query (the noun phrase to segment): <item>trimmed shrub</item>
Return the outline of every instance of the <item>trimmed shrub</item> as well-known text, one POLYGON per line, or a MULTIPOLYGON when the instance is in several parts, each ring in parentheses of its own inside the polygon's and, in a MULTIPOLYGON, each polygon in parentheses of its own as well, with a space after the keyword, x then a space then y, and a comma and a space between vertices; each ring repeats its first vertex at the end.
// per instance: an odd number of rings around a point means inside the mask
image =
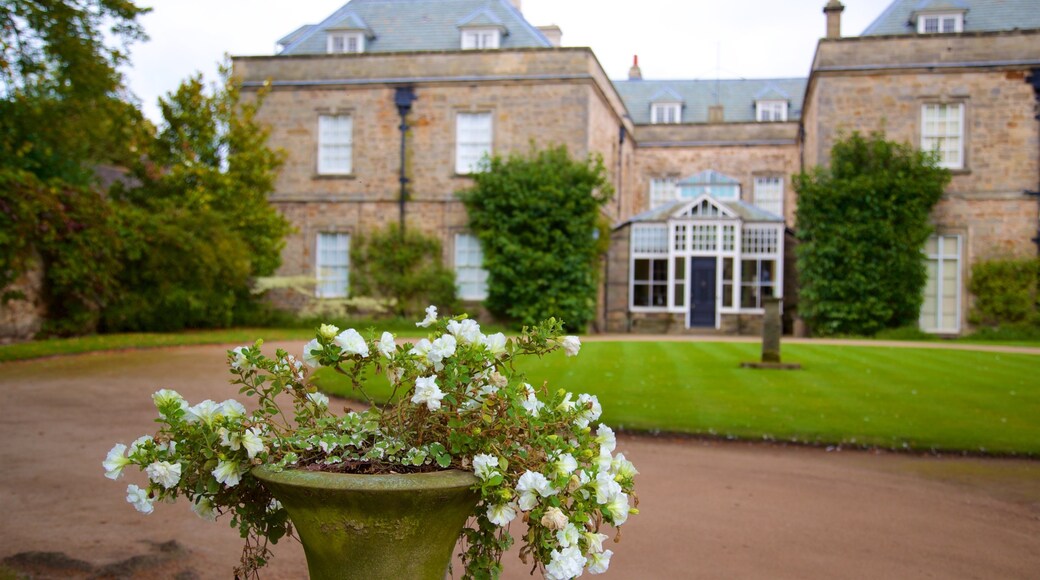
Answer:
POLYGON ((1008 259, 979 262, 973 265, 969 285, 969 289, 975 298, 969 321, 976 325, 995 326, 1021 323, 1040 324, 1040 316, 1038 308, 1038 278, 1040 278, 1040 259, 1036 258, 1008 259))

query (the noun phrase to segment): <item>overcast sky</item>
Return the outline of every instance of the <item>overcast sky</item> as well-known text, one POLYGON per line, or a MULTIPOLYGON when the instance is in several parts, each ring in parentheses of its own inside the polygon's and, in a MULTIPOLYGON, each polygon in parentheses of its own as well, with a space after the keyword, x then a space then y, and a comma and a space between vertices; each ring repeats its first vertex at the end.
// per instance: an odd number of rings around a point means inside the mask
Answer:
MULTIPOLYGON (((562 28, 564 46, 590 46, 611 79, 625 79, 634 55, 638 55, 644 79, 778 78, 807 76, 818 38, 825 33, 824 0, 522 0, 522 12, 535 26, 553 24, 562 28)), ((132 65, 126 71, 131 90, 141 99, 147 116, 157 120, 156 98, 175 89, 181 80, 199 70, 211 81, 223 55, 273 55, 276 41, 299 26, 319 22, 344 4, 343 0, 142 0, 137 4, 154 8, 152 12, 140 19, 151 39, 132 48, 132 65)), ((843 35, 858 35, 893 0, 844 0, 843 35)))

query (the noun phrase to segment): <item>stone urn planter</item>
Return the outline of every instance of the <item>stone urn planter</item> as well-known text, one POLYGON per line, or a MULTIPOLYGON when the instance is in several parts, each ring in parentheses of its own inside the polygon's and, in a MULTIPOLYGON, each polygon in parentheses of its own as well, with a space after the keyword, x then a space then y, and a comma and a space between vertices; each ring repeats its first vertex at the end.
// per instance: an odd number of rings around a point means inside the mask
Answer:
POLYGON ((356 579, 419 579, 442 580, 449 565, 453 549, 467 519, 473 512, 480 495, 470 488, 478 481, 472 473, 457 470, 410 474, 366 475, 299 470, 276 471, 265 466, 253 468, 253 473, 286 508, 304 547, 311 580, 356 579))

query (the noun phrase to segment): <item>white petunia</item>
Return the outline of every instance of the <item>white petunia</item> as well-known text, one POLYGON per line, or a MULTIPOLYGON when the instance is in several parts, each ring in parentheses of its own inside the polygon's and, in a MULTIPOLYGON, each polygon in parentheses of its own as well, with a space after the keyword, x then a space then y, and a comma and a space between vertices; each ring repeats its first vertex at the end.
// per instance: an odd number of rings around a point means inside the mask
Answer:
POLYGON ((319 408, 327 408, 329 403, 329 398, 325 394, 318 392, 308 393, 306 396, 309 401, 314 405, 319 408))
POLYGON ((166 412, 172 412, 176 407, 183 411, 187 410, 188 404, 178 392, 168 389, 161 389, 152 395, 153 401, 160 414, 163 419, 172 419, 166 412))
POLYGON ((313 339, 304 346, 303 353, 303 362, 310 368, 316 368, 320 365, 318 355, 313 352, 314 351, 320 352, 322 348, 317 339, 313 339))
POLYGON ((237 450, 241 448, 241 434, 223 427, 221 427, 217 432, 221 439, 221 444, 233 451, 237 450))
POLYGON ((608 453, 612 453, 616 447, 616 438, 612 429, 608 426, 604 424, 600 424, 597 430, 597 434, 595 440, 600 446, 601 450, 601 454, 605 452, 608 453))
POLYGON ((574 423, 583 428, 588 426, 590 422, 597 420, 602 415, 602 408, 596 395, 582 394, 578 398, 578 406, 581 411, 574 423))
POLYGON ((567 517, 562 510, 556 507, 548 507, 545 511, 540 521, 541 525, 550 530, 562 530, 568 525, 569 521, 567 517))
POLYGON ((127 489, 127 502, 132 504, 139 512, 147 514, 154 512, 154 500, 150 497, 147 489, 141 489, 138 485, 130 484, 127 489))
POLYGON ((413 345, 409 352, 418 358, 417 363, 422 366, 426 366, 429 352, 432 347, 432 343, 427 339, 423 338, 413 345))
POLYGON ((453 320, 448 322, 447 329, 461 344, 482 344, 486 338, 480 331, 479 323, 471 319, 465 319, 461 321, 453 320))
POLYGON ((225 460, 220 460, 216 468, 211 472, 217 482, 223 484, 227 487, 234 487, 241 480, 241 474, 238 463, 225 460))
POLYGON ((502 333, 495 333, 486 337, 484 343, 485 348, 494 356, 499 356, 505 353, 506 349, 506 336, 502 333))
POLYGON ((577 545, 581 534, 576 526, 569 521, 565 526, 556 533, 556 538, 560 545, 564 548, 577 545))
POLYGON ((610 500, 603 506, 611 517, 614 527, 623 525, 627 520, 630 508, 629 503, 629 499, 627 495, 623 493, 617 493, 612 496, 610 500))
POLYGON ((427 377, 421 377, 416 379, 415 390, 411 402, 417 404, 426 404, 429 411, 434 411, 440 408, 442 399, 445 395, 435 383, 436 376, 431 376, 427 377))
POLYGON ((186 415, 186 420, 190 423, 201 422, 207 425, 210 425, 221 416, 221 405, 211 400, 207 399, 194 406, 188 408, 186 415))
POLYGON ((606 504, 616 495, 622 493, 622 489, 619 483, 612 478, 611 474, 602 472, 597 475, 595 486, 597 503, 602 504, 606 504))
POLYGON ((347 355, 359 355, 362 357, 368 357, 369 353, 368 344, 364 339, 355 329, 351 328, 344 331, 335 337, 334 343, 341 348, 341 353, 347 355))
POLYGON ((545 576, 546 580, 569 580, 581 576, 584 570, 586 560, 577 546, 571 546, 560 551, 554 550, 551 553, 551 559, 549 563, 545 568, 545 576))
POLYGON ((161 485, 167 489, 175 487, 179 481, 181 476, 181 465, 178 463, 172 464, 166 461, 158 461, 146 466, 145 471, 151 481, 161 485))
POLYGON ((433 341, 429 350, 426 356, 430 363, 434 364, 437 369, 441 368, 443 360, 448 358, 455 354, 457 343, 455 337, 449 334, 445 334, 433 341))
POLYGON ((242 446, 246 451, 249 458, 251 459, 264 450, 264 446, 262 438, 260 436, 260 431, 259 427, 252 427, 244 432, 241 436, 241 442, 242 446))
POLYGON ((417 327, 428 327, 432 324, 437 321, 437 309, 434 305, 430 305, 425 309, 426 315, 423 321, 415 323, 417 327))
POLYGON ((578 354, 581 347, 581 342, 577 336, 566 336, 561 339, 561 344, 567 356, 575 356, 578 354))
POLYGON ((521 406, 532 416, 537 416, 542 408, 544 408, 544 403, 539 400, 531 385, 524 383, 524 387, 527 393, 526 398, 521 402, 521 406))
POLYGON ((153 437, 149 435, 145 435, 140 437, 131 443, 127 455, 132 458, 138 451, 148 443, 153 441, 153 437))
POLYGON ((124 456, 127 446, 121 443, 115 445, 109 452, 102 464, 105 471, 105 477, 114 480, 118 479, 122 474, 122 470, 132 462, 124 456))
POLYGON ((618 453, 612 461, 609 469, 614 475, 623 479, 630 479, 639 474, 633 463, 627 460, 623 453, 618 453))
POLYGON ((587 532, 582 533, 588 544, 588 551, 592 553, 598 553, 603 552, 603 542, 610 537, 605 534, 594 532, 587 532))
POLYGON ((528 470, 519 478, 516 488, 516 491, 519 496, 519 506, 523 511, 527 511, 533 508, 537 503, 537 496, 547 497, 558 492, 553 489, 545 476, 539 473, 528 470))
POLYGON ((554 464, 556 471, 558 475, 568 476, 576 470, 578 465, 576 460, 571 453, 565 453, 556 460, 554 464))
POLYGON ((334 325, 325 324, 321 324, 318 331, 318 334, 327 341, 332 341, 336 336, 339 332, 339 328, 334 325))
POLYGON ((377 349, 380 354, 387 358, 391 358, 393 354, 396 350, 396 346, 393 335, 389 332, 384 331, 382 334, 380 339, 376 346, 377 349))
POLYGON ((217 515, 214 505, 210 499, 200 495, 191 505, 191 510, 204 520, 209 521, 216 521, 217 515))
POLYGON ((472 463, 474 467, 474 472, 476 476, 485 481, 486 481, 498 473, 494 468, 499 466, 499 459, 494 456, 486 454, 478 454, 473 459, 472 463))
POLYGON ((232 419, 243 418, 246 414, 246 409, 239 401, 232 399, 228 399, 220 404, 218 413, 223 416, 232 419))
POLYGON ((609 567, 610 559, 613 554, 612 550, 607 550, 600 553, 592 553, 587 556, 587 563, 589 574, 600 574, 606 572, 609 567))
POLYGON ((564 412, 568 412, 574 409, 576 402, 572 401, 572 393, 567 392, 563 400, 557 405, 557 410, 564 412))
POLYGON ((249 362, 246 356, 246 351, 249 347, 243 346, 233 348, 230 352, 234 354, 232 361, 230 366, 235 369, 241 369, 247 371, 252 370, 253 366, 249 362))
POLYGON ((517 515, 516 506, 512 503, 507 503, 489 506, 486 513, 488 520, 499 527, 508 525, 517 515))

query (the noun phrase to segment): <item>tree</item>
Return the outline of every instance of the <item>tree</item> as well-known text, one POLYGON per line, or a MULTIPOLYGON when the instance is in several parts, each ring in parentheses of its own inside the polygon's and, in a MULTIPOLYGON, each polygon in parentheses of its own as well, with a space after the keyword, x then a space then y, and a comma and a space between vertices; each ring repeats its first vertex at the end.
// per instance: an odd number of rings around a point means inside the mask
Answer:
POLYGON ((209 90, 199 74, 183 82, 178 89, 159 101, 163 119, 159 132, 133 170, 136 183, 118 184, 112 191, 113 202, 118 204, 122 235, 128 244, 122 279, 122 306, 108 310, 107 329, 145 330, 228 325, 256 300, 249 291, 251 278, 273 274, 280 264, 280 254, 291 225, 267 200, 284 155, 265 146, 269 131, 255 119, 264 94, 251 101, 244 101, 227 64, 221 68, 221 83, 209 90))
POLYGON ((600 211, 613 195, 601 158, 591 156, 583 161, 572 160, 565 145, 538 151, 533 149, 526 155, 497 156, 485 161, 483 171, 474 174, 474 187, 459 193, 468 211, 470 228, 480 241, 489 275, 486 308, 498 316, 527 326, 552 316, 566 321, 572 331, 580 331, 594 316, 598 274, 598 259, 605 250, 607 225, 600 211))
POLYGON ((950 178, 948 170, 937 167, 934 156, 905 144, 887 141, 880 131, 865 137, 855 132, 837 142, 832 149, 830 166, 795 176, 794 187, 798 194, 796 257, 800 282, 800 312, 815 333, 822 335, 845 334, 872 335, 881 330, 917 323, 927 276, 921 250, 932 230, 928 218, 950 178))

